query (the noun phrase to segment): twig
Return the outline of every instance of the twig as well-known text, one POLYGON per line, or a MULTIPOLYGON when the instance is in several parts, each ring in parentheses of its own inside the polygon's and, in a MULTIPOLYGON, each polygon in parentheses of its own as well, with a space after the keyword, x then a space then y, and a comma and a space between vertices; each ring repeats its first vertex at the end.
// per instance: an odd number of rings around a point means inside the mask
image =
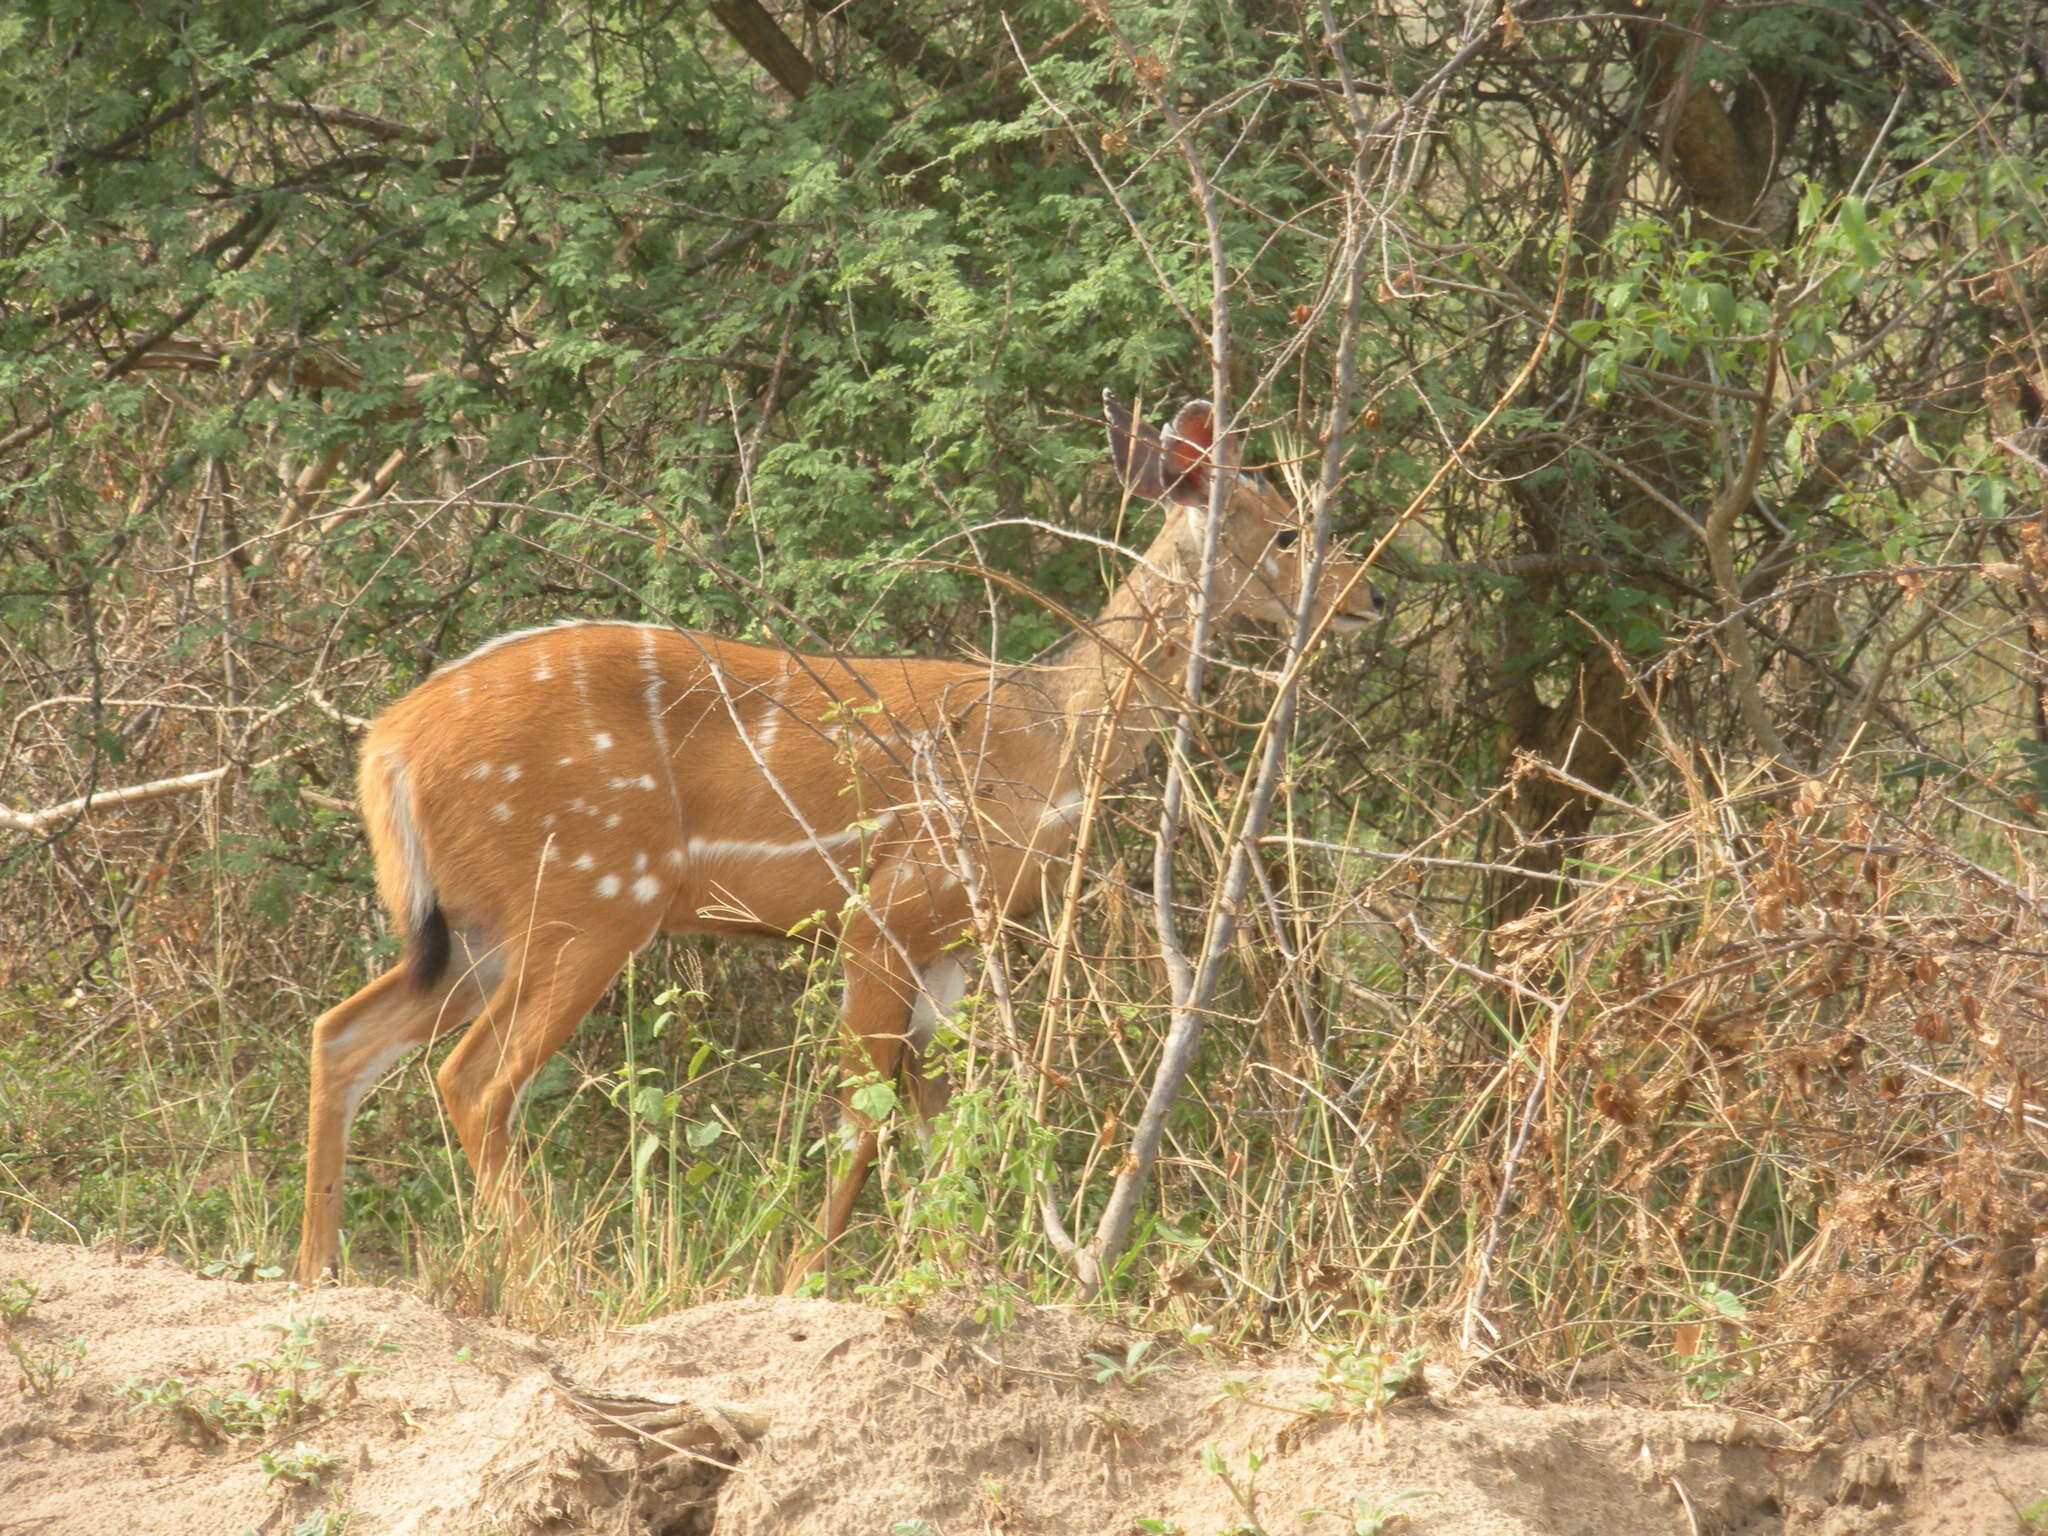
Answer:
POLYGON ((279 763, 298 754, 296 747, 244 765, 231 763, 215 768, 116 789, 100 791, 36 811, 19 811, 0 805, 0 828, 38 836, 48 827, 94 811, 145 802, 208 787, 237 772, 253 771, 279 763))

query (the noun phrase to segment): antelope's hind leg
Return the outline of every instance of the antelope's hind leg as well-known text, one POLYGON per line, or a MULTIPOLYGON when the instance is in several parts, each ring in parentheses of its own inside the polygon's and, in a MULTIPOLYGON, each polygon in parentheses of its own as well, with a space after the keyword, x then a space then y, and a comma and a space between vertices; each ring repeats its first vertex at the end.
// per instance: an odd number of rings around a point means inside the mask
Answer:
POLYGON ((478 1209, 497 1218, 516 1241, 530 1234, 530 1222, 519 1186, 520 1169, 514 1146, 515 1125, 524 1093, 537 1072, 571 1035, 630 957, 632 946, 572 931, 533 934, 525 941, 519 963, 509 965, 473 1028, 443 1063, 437 1079, 449 1115, 476 1177, 478 1209))
POLYGON ((469 1021, 483 1001, 483 993, 471 976, 454 968, 427 989, 416 989, 402 964, 382 974, 318 1019, 313 1030, 304 1205, 297 1273, 301 1283, 312 1284, 334 1272, 338 1264, 343 1173, 350 1127, 363 1099, 376 1082, 412 1050, 469 1021))

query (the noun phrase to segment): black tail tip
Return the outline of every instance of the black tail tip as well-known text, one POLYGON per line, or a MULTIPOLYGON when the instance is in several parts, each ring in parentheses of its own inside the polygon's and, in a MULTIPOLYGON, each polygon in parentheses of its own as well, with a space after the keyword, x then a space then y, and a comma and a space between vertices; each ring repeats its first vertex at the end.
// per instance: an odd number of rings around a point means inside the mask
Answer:
POLYGON ((450 930, 445 916, 437 903, 415 925, 406 945, 406 961, 409 983, 413 991, 422 993, 432 990, 441 980, 448 966, 451 949, 450 930))

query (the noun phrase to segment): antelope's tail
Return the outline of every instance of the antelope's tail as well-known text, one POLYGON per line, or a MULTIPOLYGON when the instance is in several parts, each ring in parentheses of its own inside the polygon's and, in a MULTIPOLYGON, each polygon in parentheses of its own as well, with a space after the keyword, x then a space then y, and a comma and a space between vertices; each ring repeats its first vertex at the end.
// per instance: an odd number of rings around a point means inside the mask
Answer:
POLYGON ((392 750, 365 752, 360 779, 362 807, 373 852, 379 896, 402 936, 404 963, 412 990, 423 993, 435 989, 446 973, 452 948, 449 926, 433 884, 427 854, 404 761, 392 750))

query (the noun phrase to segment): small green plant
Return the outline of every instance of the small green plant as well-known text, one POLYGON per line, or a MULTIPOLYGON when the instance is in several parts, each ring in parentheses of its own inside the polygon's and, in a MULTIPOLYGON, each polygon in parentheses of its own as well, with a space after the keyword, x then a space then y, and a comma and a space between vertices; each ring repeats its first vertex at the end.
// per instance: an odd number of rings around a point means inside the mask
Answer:
POLYGON ((1138 1518, 1133 1521, 1132 1530, 1135 1536, 1185 1536, 1185 1528, 1177 1522, 1161 1518, 1138 1518))
POLYGON ((316 1343, 323 1321, 317 1314, 290 1315, 284 1323, 262 1325, 280 1337, 273 1353, 244 1360, 239 1367, 249 1378, 246 1388, 197 1395, 182 1380, 171 1378, 152 1383, 132 1379, 123 1389, 138 1411, 146 1409, 166 1414, 181 1435, 199 1444, 274 1438, 289 1430, 328 1417, 355 1398, 365 1367, 354 1360, 330 1367, 318 1358, 316 1343))
POLYGON ((2031 1533, 2048 1533, 2048 1494, 2043 1494, 2024 1506, 2015 1505, 2015 1512, 2023 1532, 2031 1533))
POLYGON ((151 1383, 137 1378, 124 1383, 122 1392, 132 1400, 131 1412, 150 1411, 165 1416, 180 1437, 200 1446, 261 1437, 267 1430, 266 1418, 256 1400, 247 1392, 213 1393, 195 1397, 182 1379, 168 1378, 151 1383))
POLYGON ((194 1395, 182 1379, 169 1378, 153 1383, 131 1380, 122 1389, 133 1401, 132 1411, 148 1410, 165 1416, 182 1439, 201 1446, 258 1439, 286 1426, 290 1419, 275 1404, 247 1391, 194 1395))
POLYGON ((47 1399, 53 1395, 57 1386, 73 1377, 88 1351, 84 1335, 75 1335, 36 1346, 9 1330, 5 1337, 6 1348, 16 1362, 24 1389, 34 1396, 47 1399))
POLYGON ((1319 1381, 1325 1390, 1298 1405, 1303 1412, 1314 1414, 1377 1414, 1399 1398, 1421 1392, 1424 1381, 1422 1369, 1425 1353, 1420 1347, 1390 1352, 1374 1345, 1328 1345, 1321 1351, 1319 1381))
POLYGON ((1134 1390, 1145 1378, 1167 1368, 1164 1361, 1147 1362, 1145 1358, 1153 1348, 1156 1341, 1140 1338, 1130 1344, 1121 1360, 1108 1354, 1093 1352, 1087 1355, 1087 1362, 1096 1367, 1095 1380, 1100 1384, 1116 1383, 1134 1390))
POLYGON ((1245 1470, 1241 1476, 1233 1472, 1217 1444, 1213 1441, 1203 1444, 1202 1455, 1203 1468, 1219 1479, 1243 1512, 1244 1520, 1224 1532, 1224 1536, 1268 1536, 1256 1513, 1256 1477, 1268 1456, 1265 1451, 1247 1449, 1245 1470))
POLYGON ((279 1265, 262 1263, 255 1253, 247 1250, 212 1260, 201 1266, 201 1272, 205 1277, 245 1283, 283 1279, 286 1271, 279 1265))
POLYGON ((1396 1523, 1407 1517, 1398 1510, 1400 1506, 1416 1499, 1439 1496, 1438 1491, 1431 1489, 1411 1489, 1380 1500, 1373 1500, 1362 1494, 1350 1494, 1350 1508, 1348 1512, 1317 1510, 1304 1511, 1300 1518, 1305 1521, 1321 1518, 1333 1518, 1345 1522, 1350 1536, 1384 1536, 1395 1529, 1396 1523))
POLYGON ((941 1536, 936 1527, 921 1518, 914 1518, 893 1522, 888 1529, 888 1536, 941 1536))
POLYGON ((1740 1326, 1749 1317, 1747 1306, 1732 1292, 1711 1284, 1700 1287, 1696 1302, 1678 1313, 1681 1320, 1674 1337, 1675 1364, 1694 1396, 1703 1401, 1713 1401, 1744 1374, 1737 1361, 1749 1341, 1740 1326))
POLYGON ((9 1326, 26 1318, 38 1294, 34 1286, 20 1276, 10 1276, 0 1287, 0 1326, 9 1326))
POLYGON ((343 1458, 300 1441, 287 1450, 260 1453, 257 1461, 268 1482, 288 1484, 302 1488, 317 1489, 323 1486, 325 1479, 341 1467, 343 1458))
POLYGON ((1028 1299, 1027 1293, 1015 1283, 1007 1280, 993 1280, 982 1284, 973 1311, 974 1320, 998 1336, 1012 1327, 1020 1303, 1028 1299))
POLYGON ((910 1313, 946 1289, 946 1280, 930 1262, 917 1261, 874 1282, 854 1285, 854 1294, 873 1305, 910 1313))

